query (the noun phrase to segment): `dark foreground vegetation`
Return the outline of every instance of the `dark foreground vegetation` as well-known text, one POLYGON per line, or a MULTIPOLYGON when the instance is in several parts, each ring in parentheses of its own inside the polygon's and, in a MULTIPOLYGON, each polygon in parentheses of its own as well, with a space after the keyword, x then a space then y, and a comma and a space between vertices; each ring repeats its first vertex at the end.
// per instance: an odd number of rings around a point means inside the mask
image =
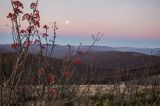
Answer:
MULTIPOLYGON (((151 59, 153 61, 149 63, 149 60, 146 63, 141 61, 137 61, 137 68, 134 66, 134 68, 127 68, 124 66, 133 66, 130 62, 133 54, 123 58, 129 60, 125 64, 126 64, 116 68, 116 66, 110 67, 110 69, 106 68, 108 64, 106 59, 106 66, 100 67, 100 65, 91 64, 89 61, 87 65, 85 64, 80 64, 76 67, 75 72, 70 79, 66 80, 65 77, 61 78, 63 75, 62 70, 62 66, 63 60, 59 59, 43 57, 44 62, 47 58, 47 62, 44 68, 45 72, 44 78, 39 76, 39 68, 39 64, 35 64, 39 61, 38 55, 28 54, 28 58, 26 61, 25 67, 31 69, 26 71, 22 75, 21 79, 15 77, 15 83, 9 82, 8 81, 8 85, 12 85, 17 86, 15 90, 11 90, 10 86, 6 86, 7 81, 10 77, 14 67, 14 63, 16 60, 16 53, 2 53, 0 56, 0 69, 1 75, 0 73, 1 83, 1 104, 5 104, 10 103, 10 104, 29 105, 35 104, 38 105, 42 104, 43 105, 62 105, 66 106, 85 105, 94 106, 92 105, 99 106, 121 106, 119 105, 126 106, 130 105, 133 106, 148 106, 152 105, 156 106, 160 105, 160 88, 159 84, 160 82, 159 59, 158 57, 150 56, 144 56, 143 59, 151 59), (47 77, 51 74, 56 75, 56 79, 57 83, 51 84, 47 77), (55 88, 55 91, 50 91, 50 88, 55 88), (52 100, 59 98, 59 99, 54 101, 52 100), (17 85, 18 79, 20 81, 17 85), (147 63, 147 66, 143 65, 147 63), (141 64, 141 66, 138 65, 141 64)), ((104 60, 101 61, 96 59, 95 61, 100 61, 98 62, 103 63, 104 60)), ((119 60, 119 64, 123 64, 124 64, 124 61, 121 63, 119 60)), ((134 55, 134 63, 136 58, 134 55)), ((16 70, 21 72, 21 69, 16 70)), ((115 58, 117 55, 113 54, 115 58)), ((114 60, 108 60, 112 62, 114 60)), ((118 52, 117 56, 120 55, 118 52)), ((84 56, 84 61, 86 58, 84 56)), ((142 57, 137 58, 137 60, 142 57)))

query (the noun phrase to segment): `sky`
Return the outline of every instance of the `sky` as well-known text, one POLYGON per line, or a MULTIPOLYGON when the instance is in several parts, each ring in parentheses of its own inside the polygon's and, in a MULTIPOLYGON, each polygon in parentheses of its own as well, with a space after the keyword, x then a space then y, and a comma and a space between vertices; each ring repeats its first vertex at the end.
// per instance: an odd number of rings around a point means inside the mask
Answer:
MULTIPOLYGON (((137 47, 160 48, 160 0, 39 0, 39 5, 38 9, 40 10, 41 18, 41 27, 45 24, 49 24, 51 22, 56 21, 59 28, 57 32, 58 37, 57 38, 56 43, 64 45, 69 44, 73 45, 77 45, 81 42, 85 45, 89 45, 93 41, 91 37, 92 34, 96 35, 98 31, 105 35, 101 39, 96 45, 110 46, 117 47, 124 46, 137 47)), ((0 44, 7 44, 12 42, 11 31, 11 22, 6 18, 7 14, 11 11, 11 7, 10 0, 0 0, 0 44)), ((25 7, 25 12, 29 12, 29 4, 35 0, 21 0, 25 7)))

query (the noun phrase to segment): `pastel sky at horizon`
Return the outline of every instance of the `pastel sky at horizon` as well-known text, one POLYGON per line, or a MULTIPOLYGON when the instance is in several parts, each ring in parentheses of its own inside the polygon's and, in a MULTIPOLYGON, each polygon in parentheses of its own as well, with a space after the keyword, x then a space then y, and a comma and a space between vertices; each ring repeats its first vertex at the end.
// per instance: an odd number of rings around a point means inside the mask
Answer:
MULTIPOLYGON (((41 25, 47 24, 51 22, 56 21, 58 25, 59 29, 57 33, 58 35, 57 39, 57 43, 63 45, 67 44, 77 45, 82 41, 84 45, 88 45, 92 43, 91 34, 97 34, 98 31, 104 34, 103 38, 96 45, 113 46, 122 46, 139 47, 143 47, 160 48, 160 0, 39 0, 39 5, 38 9, 40 10, 41 18, 41 25)), ((10 0, 0 0, 0 44, 12 43, 11 32, 11 28, 9 27, 11 23, 6 17, 11 10, 10 0)), ((29 6, 31 2, 36 0, 21 0, 25 7, 25 11, 29 11, 29 6)))

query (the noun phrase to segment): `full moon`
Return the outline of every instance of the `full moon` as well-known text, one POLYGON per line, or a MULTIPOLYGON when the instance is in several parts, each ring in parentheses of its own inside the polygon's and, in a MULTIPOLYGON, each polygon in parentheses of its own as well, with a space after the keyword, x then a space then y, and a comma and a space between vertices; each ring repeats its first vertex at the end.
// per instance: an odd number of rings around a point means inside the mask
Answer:
POLYGON ((64 22, 67 24, 69 24, 69 21, 67 20, 64 22))

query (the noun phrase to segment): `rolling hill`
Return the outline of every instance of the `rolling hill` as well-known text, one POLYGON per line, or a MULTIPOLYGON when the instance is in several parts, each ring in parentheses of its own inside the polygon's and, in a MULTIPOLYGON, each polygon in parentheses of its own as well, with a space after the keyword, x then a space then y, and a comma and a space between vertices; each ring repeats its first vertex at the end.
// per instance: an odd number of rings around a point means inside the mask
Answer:
MULTIPOLYGON (((148 77, 154 76, 160 74, 160 57, 154 56, 145 55, 140 53, 130 52, 123 52, 111 51, 109 52, 93 52, 91 55, 85 56, 82 59, 83 64, 76 66, 73 76, 68 83, 73 84, 102 84, 118 82, 123 81, 127 81, 135 79, 142 79, 148 77)), ((12 53, 1 53, 0 56, 0 66, 1 76, 2 80, 2 73, 8 79, 12 71, 13 63, 15 60, 16 54, 11 52, 12 53)), ((47 71, 46 70, 46 74, 52 73, 56 73, 58 79, 62 74, 61 69, 63 60, 54 58, 48 58, 48 63, 47 61, 45 68, 47 71)), ((37 82, 38 75, 36 70, 38 70, 39 64, 36 64, 38 60, 37 55, 31 54, 30 54, 27 60, 27 67, 29 67, 33 72, 33 76, 31 76, 36 78, 29 78, 33 80, 33 82, 37 82)), ((26 75, 27 77, 27 73, 24 73, 24 79, 26 75)), ((32 77, 30 76, 28 75, 28 77, 32 77)))

